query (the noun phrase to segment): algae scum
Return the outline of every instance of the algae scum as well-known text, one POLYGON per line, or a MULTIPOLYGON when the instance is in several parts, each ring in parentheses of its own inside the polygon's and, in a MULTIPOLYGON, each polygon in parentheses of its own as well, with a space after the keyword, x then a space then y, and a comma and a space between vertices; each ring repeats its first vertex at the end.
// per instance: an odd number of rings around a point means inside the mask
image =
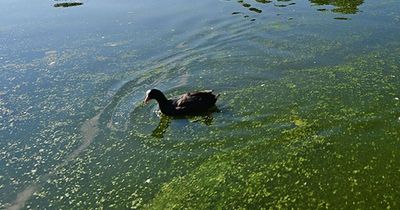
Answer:
POLYGON ((395 209, 399 207, 400 188, 400 90, 400 2, 391 0, 377 1, 258 0, 222 1, 209 0, 192 2, 177 0, 170 2, 148 1, 139 3, 132 1, 110 2, 106 1, 86 2, 53 1, 33 2, 7 0, 0 3, 0 18, 4 21, 0 28, 0 92, 0 208, 19 209, 115 209, 217 209, 300 208, 304 209, 325 208, 395 209), (146 90, 157 86, 171 96, 195 89, 213 89, 222 94, 217 104, 220 111, 208 116, 174 119, 157 116, 155 102, 144 106, 142 102, 146 90), (68 6, 56 9, 55 4, 68 6))

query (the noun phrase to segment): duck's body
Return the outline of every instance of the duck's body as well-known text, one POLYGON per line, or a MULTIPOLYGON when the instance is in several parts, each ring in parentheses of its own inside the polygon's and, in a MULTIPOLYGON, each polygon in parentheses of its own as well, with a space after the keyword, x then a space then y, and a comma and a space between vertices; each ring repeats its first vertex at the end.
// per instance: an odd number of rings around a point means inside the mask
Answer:
POLYGON ((190 93, 186 93, 175 99, 167 99, 163 93, 159 90, 155 89, 148 90, 146 93, 145 103, 152 99, 154 99, 158 102, 160 110, 163 114, 170 116, 178 116, 193 115, 197 115, 202 114, 208 111, 215 106, 215 104, 219 95, 212 94, 212 90, 201 91, 190 93))

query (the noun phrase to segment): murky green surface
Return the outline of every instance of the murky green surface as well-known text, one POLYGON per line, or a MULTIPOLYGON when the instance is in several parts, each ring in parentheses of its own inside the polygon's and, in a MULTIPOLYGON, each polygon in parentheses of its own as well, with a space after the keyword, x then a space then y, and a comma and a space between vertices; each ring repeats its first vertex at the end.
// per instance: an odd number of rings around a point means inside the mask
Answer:
POLYGON ((85 1, 70 7, 53 7, 63 1, 47 1, 5 0, 0 3, 0 142, 0 208, 66 209, 123 208, 175 209, 302 208, 368 209, 399 208, 400 186, 400 40, 400 2, 392 0, 374 1, 273 0, 203 1, 85 1), (220 111, 209 117, 174 119, 157 116, 155 102, 143 107, 142 101, 146 90, 157 86, 171 96, 198 89, 213 89, 222 94, 217 104, 220 111))

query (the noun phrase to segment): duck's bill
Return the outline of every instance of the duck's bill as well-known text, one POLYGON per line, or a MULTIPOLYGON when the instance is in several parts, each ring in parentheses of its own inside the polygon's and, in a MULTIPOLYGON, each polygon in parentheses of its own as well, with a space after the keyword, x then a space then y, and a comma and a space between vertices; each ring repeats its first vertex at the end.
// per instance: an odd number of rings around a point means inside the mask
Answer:
POLYGON ((144 100, 144 102, 145 104, 149 102, 150 100, 148 96, 146 96, 144 100))

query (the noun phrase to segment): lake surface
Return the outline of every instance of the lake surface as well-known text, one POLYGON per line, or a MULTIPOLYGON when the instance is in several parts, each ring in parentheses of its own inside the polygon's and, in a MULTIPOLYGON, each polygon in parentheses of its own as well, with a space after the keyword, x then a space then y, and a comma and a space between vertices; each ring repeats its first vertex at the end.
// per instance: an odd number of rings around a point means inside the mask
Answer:
POLYGON ((0 209, 88 209, 97 208, 181 209, 296 208, 308 209, 323 208, 372 209, 399 208, 400 186, 400 1, 394 0, 271 0, 135 1, 131 0, 109 1, 83 1, 72 6, 61 1, 1 0, 0 9, 0 209), (173 119, 157 115, 157 103, 142 104, 145 91, 156 86, 170 97, 192 90, 212 89, 221 94, 217 104, 220 111, 209 116, 173 119))

